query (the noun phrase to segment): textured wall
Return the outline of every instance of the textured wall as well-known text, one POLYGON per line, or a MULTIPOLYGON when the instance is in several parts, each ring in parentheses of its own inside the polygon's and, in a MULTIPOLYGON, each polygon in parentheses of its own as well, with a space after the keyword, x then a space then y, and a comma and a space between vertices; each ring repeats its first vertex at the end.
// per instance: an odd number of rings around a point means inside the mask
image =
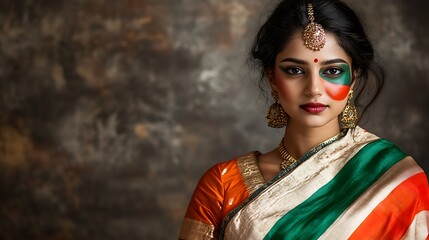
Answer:
MULTIPOLYGON (((267 128, 264 118, 267 106, 257 87, 255 74, 251 74, 245 64, 246 52, 257 25, 263 20, 268 1, 250 0, 87 0, 2 0, 0 4, 0 192, 0 239, 175 239, 188 201, 199 177, 212 164, 255 149, 266 151, 280 140, 282 132, 267 128)), ((389 72, 387 87, 364 127, 398 144, 429 170, 428 134, 429 48, 428 8, 426 0, 354 0, 349 0, 365 17, 372 30, 370 34, 389 72)))

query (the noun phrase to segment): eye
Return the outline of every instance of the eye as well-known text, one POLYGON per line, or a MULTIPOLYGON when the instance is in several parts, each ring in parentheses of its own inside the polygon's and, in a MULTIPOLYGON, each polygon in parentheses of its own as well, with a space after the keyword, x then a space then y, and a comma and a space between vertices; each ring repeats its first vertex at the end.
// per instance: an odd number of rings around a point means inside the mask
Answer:
POLYGON ((339 68, 329 68, 325 70, 324 69, 323 74, 331 78, 335 78, 342 74, 343 72, 343 70, 339 68))
POLYGON ((295 67, 286 67, 288 68, 284 68, 283 71, 284 71, 288 74, 291 75, 295 75, 304 74, 304 72, 301 68, 295 67))

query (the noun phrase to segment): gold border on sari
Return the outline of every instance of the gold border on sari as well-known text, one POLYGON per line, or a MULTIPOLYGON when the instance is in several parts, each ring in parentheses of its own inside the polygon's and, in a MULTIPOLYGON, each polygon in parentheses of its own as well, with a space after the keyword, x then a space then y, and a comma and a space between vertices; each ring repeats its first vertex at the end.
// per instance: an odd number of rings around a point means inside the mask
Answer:
POLYGON ((237 164, 245 184, 250 194, 252 194, 255 190, 259 188, 264 184, 264 180, 257 163, 257 154, 259 153, 253 152, 255 153, 248 154, 237 158, 237 164))
POLYGON ((214 232, 215 228, 214 225, 207 224, 200 221, 195 220, 187 218, 185 218, 182 225, 179 236, 179 239, 193 240, 210 239, 215 239, 214 234, 215 236, 214 232))

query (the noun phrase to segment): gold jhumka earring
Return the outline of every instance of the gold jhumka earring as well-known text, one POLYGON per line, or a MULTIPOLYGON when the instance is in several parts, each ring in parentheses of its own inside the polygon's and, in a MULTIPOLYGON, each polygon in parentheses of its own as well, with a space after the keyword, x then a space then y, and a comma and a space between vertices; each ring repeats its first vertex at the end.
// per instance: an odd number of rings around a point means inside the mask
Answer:
POLYGON ((273 90, 272 89, 271 95, 272 93, 272 96, 275 101, 271 106, 268 113, 266 118, 268 119, 268 126, 274 128, 281 128, 286 126, 287 124, 287 115, 279 102, 279 97, 277 92, 273 90))
POLYGON ((315 22, 314 23, 315 20, 312 3, 308 3, 307 8, 308 17, 310 22, 311 23, 307 24, 303 32, 303 38, 305 46, 310 49, 314 51, 318 51, 322 48, 323 48, 326 42, 326 35, 324 30, 322 26, 315 22))
POLYGON ((348 98, 347 103, 341 115, 341 119, 342 127, 345 128, 354 128, 356 127, 356 123, 358 119, 358 115, 357 110, 355 106, 352 102, 351 100, 353 97, 353 90, 350 90, 348 98))

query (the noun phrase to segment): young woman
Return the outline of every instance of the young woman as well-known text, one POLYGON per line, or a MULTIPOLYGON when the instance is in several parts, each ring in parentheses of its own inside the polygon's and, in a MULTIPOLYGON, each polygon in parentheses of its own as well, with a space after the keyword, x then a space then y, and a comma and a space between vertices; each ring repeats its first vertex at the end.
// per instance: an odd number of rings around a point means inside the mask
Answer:
POLYGON ((335 0, 285 0, 281 2, 258 32, 250 55, 261 67, 262 81, 268 81, 274 101, 267 116, 269 127, 285 127, 284 137, 275 149, 267 153, 253 152, 216 165, 207 171, 198 183, 186 213, 179 238, 186 239, 428 239, 429 221, 429 190, 426 175, 411 157, 402 152, 397 146, 366 131, 356 125, 358 118, 355 103, 360 103, 362 94, 371 96, 363 107, 362 112, 375 100, 384 82, 384 71, 374 58, 374 51, 356 14, 343 2, 335 0))

